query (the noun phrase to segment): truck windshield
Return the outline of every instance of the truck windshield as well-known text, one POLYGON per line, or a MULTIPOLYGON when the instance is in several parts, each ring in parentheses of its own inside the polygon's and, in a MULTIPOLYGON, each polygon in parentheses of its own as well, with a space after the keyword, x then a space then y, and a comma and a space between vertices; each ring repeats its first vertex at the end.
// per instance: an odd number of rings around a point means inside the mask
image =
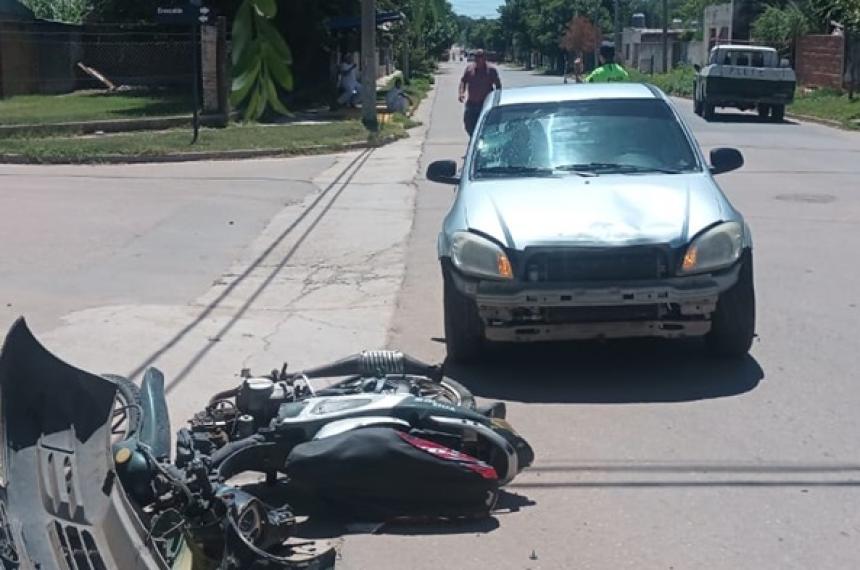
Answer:
POLYGON ((685 172, 700 170, 698 160, 684 131, 669 107, 664 101, 656 99, 604 99, 559 103, 540 103, 497 107, 489 112, 478 135, 473 158, 473 175, 478 178, 491 177, 535 176, 571 172, 598 174, 608 173, 685 172))

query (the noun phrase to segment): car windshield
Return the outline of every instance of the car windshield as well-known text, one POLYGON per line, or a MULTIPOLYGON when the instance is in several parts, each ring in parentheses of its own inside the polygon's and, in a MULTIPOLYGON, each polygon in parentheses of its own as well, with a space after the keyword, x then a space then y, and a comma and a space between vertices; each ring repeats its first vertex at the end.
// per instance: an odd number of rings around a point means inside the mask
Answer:
POLYGON ((488 114, 478 135, 473 158, 473 174, 476 178, 555 175, 566 172, 592 176, 611 173, 630 174, 653 172, 677 173, 699 170, 697 158, 688 138, 668 105, 663 101, 655 99, 596 100, 502 106, 492 109, 488 114))

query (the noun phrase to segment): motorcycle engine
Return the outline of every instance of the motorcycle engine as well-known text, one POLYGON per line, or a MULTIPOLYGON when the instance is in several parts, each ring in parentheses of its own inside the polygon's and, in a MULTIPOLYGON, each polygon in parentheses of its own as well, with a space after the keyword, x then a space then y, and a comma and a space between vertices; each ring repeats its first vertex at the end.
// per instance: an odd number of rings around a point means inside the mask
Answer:
POLYGON ((246 377, 236 391, 228 397, 214 400, 202 411, 196 414, 189 423, 197 448, 206 453, 210 453, 232 441, 250 436, 260 428, 268 426, 277 415, 281 404, 295 401, 309 395, 309 390, 305 384, 274 380, 267 376, 246 377), (235 403, 231 398, 235 393, 235 403))

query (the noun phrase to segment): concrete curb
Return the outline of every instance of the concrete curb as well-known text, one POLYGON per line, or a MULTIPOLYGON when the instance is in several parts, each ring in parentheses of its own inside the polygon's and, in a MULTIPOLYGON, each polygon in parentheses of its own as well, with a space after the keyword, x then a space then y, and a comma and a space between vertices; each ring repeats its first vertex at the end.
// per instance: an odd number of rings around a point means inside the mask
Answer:
POLYGON ((795 119, 807 122, 817 123, 822 125, 836 128, 848 131, 856 131, 856 128, 852 128, 838 121, 811 116, 787 112, 785 116, 795 119))
POLYGON ((404 136, 389 135, 375 141, 345 143, 333 145, 312 146, 293 149, 256 149, 177 153, 164 155, 140 156, 110 155, 94 155, 83 158, 51 157, 36 159, 23 155, 7 154, 0 154, 0 164, 52 164, 56 165, 71 164, 122 164, 145 163, 167 163, 200 161, 233 160, 274 157, 285 157, 335 153, 383 146, 404 138, 404 136))
MULTIPOLYGON (((78 134, 92 134, 97 132, 114 133, 165 130, 191 126, 192 120, 190 116, 182 115, 150 118, 118 119, 43 124, 8 125, 0 126, 0 138, 25 135, 78 134)), ((202 127, 224 127, 229 119, 223 115, 202 115, 200 119, 202 127)))

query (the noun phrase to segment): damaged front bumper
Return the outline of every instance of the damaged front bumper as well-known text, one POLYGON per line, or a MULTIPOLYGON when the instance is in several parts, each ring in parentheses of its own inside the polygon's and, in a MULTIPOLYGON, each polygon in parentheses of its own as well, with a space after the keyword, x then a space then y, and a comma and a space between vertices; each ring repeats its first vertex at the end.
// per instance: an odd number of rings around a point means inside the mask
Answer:
POLYGON ((454 282, 461 293, 474 300, 485 327, 485 336, 490 341, 519 342, 647 337, 676 338, 703 336, 710 331, 710 315, 715 311, 719 296, 737 282, 740 264, 718 273, 651 280, 616 283, 537 283, 485 281, 471 279, 456 272, 452 272, 454 282))
POLYGON ((57 359, 37 342, 23 320, 19 320, 10 331, 0 354, 0 527, 0 568, 27 570, 61 570, 78 569, 107 570, 166 570, 167 566, 129 501, 116 476, 110 451, 111 424, 116 388, 112 382, 75 368, 57 359))

